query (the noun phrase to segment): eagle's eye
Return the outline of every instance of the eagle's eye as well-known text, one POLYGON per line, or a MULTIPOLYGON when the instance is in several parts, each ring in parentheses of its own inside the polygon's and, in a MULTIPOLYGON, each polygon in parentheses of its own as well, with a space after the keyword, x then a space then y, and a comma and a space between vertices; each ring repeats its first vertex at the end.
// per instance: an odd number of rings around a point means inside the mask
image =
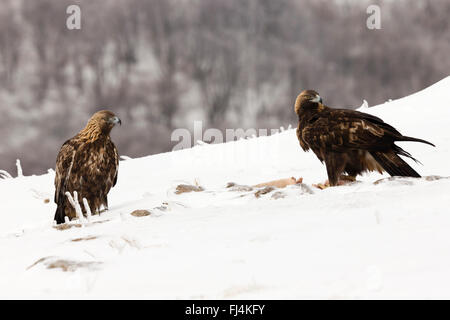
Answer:
POLYGON ((107 122, 113 125, 116 125, 117 124, 121 125, 121 119, 116 116, 115 116, 108 118, 107 122))
POLYGON ((316 94, 314 95, 309 95, 308 97, 308 101, 310 101, 314 103, 320 103, 318 102, 322 103, 322 97, 321 99, 320 95, 316 94))

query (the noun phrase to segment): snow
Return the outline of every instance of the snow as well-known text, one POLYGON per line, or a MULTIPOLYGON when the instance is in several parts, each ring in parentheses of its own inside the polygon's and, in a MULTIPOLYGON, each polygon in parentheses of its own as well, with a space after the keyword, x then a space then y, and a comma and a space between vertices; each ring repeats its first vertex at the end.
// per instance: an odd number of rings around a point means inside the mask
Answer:
POLYGON ((109 194, 110 210, 80 223, 73 220, 67 230, 56 230, 52 222, 56 206, 53 202, 53 169, 46 175, 0 179, 0 298, 54 298, 213 299, 297 299, 302 298, 343 299, 450 298, 450 178, 449 160, 450 156, 450 76, 421 92, 371 108, 361 109, 381 117, 404 134, 432 141, 436 147, 410 142, 400 144, 424 165, 405 160, 423 176, 436 176, 445 178, 403 178, 379 180, 388 177, 373 173, 360 177, 355 184, 322 190, 312 187, 313 183, 323 182, 326 178, 325 168, 312 153, 302 152, 292 128, 271 136, 213 145, 204 144, 188 149, 136 159, 121 158, 118 183, 109 194), (304 178, 305 186, 294 185, 255 197, 255 191, 232 191, 226 187, 228 182, 251 185, 292 176, 304 178), (175 187, 180 184, 201 185, 206 191, 175 194, 175 187), (151 212, 150 216, 134 217, 130 212, 143 209, 151 212), (283 198, 273 198, 276 192, 283 198))

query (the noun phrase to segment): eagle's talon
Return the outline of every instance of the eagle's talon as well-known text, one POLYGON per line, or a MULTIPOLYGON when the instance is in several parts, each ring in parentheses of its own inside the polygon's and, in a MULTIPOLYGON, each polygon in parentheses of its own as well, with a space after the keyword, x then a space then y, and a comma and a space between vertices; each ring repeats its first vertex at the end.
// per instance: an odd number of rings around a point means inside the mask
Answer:
POLYGON ((354 182, 356 181, 356 177, 355 176, 345 175, 341 175, 339 178, 340 182, 346 183, 350 182, 354 182))
POLYGON ((347 185, 351 184, 356 181, 356 178, 353 176, 345 175, 341 175, 339 178, 338 183, 337 181, 337 186, 340 186, 347 185))
POLYGON ((323 183, 313 184, 313 186, 319 189, 323 190, 331 186, 330 185, 330 184, 328 180, 327 180, 323 183))
POLYGON ((102 209, 97 211, 99 215, 102 213, 106 212, 107 210, 108 212, 108 208, 104 208, 102 209))
MULTIPOLYGON (((337 186, 341 186, 345 185, 350 184, 356 181, 356 178, 353 176, 345 175, 341 175, 336 185, 337 186)), ((331 186, 328 179, 324 183, 314 184, 312 185, 315 187, 319 189, 323 190, 331 186)))

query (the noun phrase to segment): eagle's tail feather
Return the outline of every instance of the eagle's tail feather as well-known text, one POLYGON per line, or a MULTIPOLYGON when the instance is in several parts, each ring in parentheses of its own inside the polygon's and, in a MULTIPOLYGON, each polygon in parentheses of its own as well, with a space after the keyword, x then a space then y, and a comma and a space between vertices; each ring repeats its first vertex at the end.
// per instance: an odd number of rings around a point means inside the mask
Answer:
MULTIPOLYGON (((421 177, 419 173, 418 173, 411 167, 393 151, 383 152, 378 151, 376 152, 371 152, 371 154, 374 158, 383 168, 387 172, 392 176, 417 177, 421 177)), ((406 154, 399 152, 401 154, 409 157, 416 160, 410 156, 406 151, 404 151, 406 154)))
POLYGON ((411 137, 406 136, 402 136, 396 141, 408 141, 424 143, 432 146, 434 147, 436 146, 432 143, 425 140, 411 137))
POLYGON ((422 163, 411 155, 411 154, 400 147, 396 145, 393 146, 393 152, 394 150, 395 154, 404 156, 409 158, 413 160, 417 163, 422 164, 422 163))
POLYGON ((55 213, 54 220, 56 220, 56 223, 59 224, 65 223, 65 202, 63 197, 60 197, 60 199, 57 204, 57 208, 55 213))

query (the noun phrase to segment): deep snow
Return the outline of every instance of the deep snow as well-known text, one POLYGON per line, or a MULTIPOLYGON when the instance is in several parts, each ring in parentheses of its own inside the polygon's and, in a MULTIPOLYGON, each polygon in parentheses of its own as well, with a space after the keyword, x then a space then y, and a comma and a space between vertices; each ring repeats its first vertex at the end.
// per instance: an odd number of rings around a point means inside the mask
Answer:
POLYGON ((358 178, 359 183, 320 191, 310 185, 326 180, 325 168, 312 153, 305 153, 300 148, 293 129, 271 136, 214 145, 199 145, 194 148, 120 162, 118 185, 109 194, 110 210, 83 226, 61 231, 54 228, 52 223, 55 207, 53 200, 53 171, 45 175, 0 180, 0 298, 231 298, 235 299, 362 298, 450 298, 450 178, 450 132, 450 77, 416 94, 361 111, 372 113, 381 117, 404 134, 428 140, 436 144, 436 149, 421 143, 403 143, 399 144, 424 164, 406 160, 423 176, 439 176, 443 179, 386 179, 374 185, 377 180, 388 177, 374 173, 358 178), (229 182, 248 185, 292 176, 303 177, 306 186, 290 186, 255 198, 254 191, 231 191, 225 186, 229 182), (175 188, 179 183, 198 184, 206 189, 202 192, 175 194, 175 188), (149 209, 152 215, 144 217, 135 217, 129 214, 136 209, 149 209), (274 199, 275 192, 281 192, 284 198, 274 199))

